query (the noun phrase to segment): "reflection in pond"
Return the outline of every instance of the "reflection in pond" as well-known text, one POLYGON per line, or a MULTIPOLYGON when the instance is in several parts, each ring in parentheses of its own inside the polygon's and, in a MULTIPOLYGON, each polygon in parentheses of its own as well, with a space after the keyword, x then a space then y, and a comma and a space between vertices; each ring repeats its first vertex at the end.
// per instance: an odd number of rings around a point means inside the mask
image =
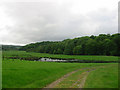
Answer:
POLYGON ((117 61, 103 61, 89 60, 75 60, 77 59, 69 60, 65 60, 57 59, 45 58, 41 58, 38 60, 34 60, 36 61, 49 62, 63 62, 76 63, 117 63, 117 61))
POLYGON ((41 61, 52 62, 64 62, 75 61, 79 61, 77 60, 62 60, 56 59, 46 58, 42 58, 37 61, 41 61))
MULTIPOLYGON (((17 56, 13 57, 6 57, 13 60, 17 59, 31 61, 35 61, 48 62, 62 62, 75 63, 119 63, 119 61, 111 61, 97 60, 84 60, 70 59, 63 59, 59 58, 61 59, 57 58, 51 58, 45 57, 47 58, 43 57, 45 58, 39 57, 22 57, 17 56)), ((3 59, 1 60, 4 60, 4 56, 3 59)))

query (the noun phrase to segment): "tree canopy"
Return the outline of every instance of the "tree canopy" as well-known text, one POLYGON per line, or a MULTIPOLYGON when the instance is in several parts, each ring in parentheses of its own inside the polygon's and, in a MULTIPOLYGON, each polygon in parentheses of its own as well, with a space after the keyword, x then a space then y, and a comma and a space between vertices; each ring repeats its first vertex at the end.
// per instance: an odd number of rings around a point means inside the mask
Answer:
POLYGON ((68 39, 61 41, 47 41, 34 43, 26 45, 20 48, 20 50, 24 50, 30 52, 47 53, 54 54, 58 54, 75 55, 109 55, 120 56, 120 33, 117 33, 112 35, 108 34, 101 34, 97 36, 92 35, 90 36, 86 36, 72 39, 68 39))

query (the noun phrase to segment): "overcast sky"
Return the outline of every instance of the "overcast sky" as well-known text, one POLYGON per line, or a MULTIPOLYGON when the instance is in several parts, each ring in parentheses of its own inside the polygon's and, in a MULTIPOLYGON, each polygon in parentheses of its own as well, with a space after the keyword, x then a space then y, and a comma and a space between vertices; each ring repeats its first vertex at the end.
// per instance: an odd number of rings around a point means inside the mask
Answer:
POLYGON ((120 0, 33 0, 35 1, 29 0, 9 0, 9 2, 6 0, 1 0, 0 5, 0 43, 3 44, 17 44, 22 45, 27 44, 33 42, 48 41, 60 41, 65 39, 79 37, 88 35, 109 34, 113 34, 118 32, 118 1, 120 0))

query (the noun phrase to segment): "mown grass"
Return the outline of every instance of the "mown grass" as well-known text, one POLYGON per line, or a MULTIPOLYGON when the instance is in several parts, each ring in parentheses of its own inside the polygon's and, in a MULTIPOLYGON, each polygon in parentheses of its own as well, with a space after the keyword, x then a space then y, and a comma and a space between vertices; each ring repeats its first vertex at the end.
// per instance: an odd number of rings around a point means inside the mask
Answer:
POLYGON ((67 59, 72 59, 85 60, 89 60, 104 61, 118 61, 118 57, 116 56, 102 56, 88 55, 64 55, 54 54, 40 53, 29 52, 21 51, 3 51, 3 56, 8 57, 12 57, 16 56, 23 57, 45 57, 52 58, 67 59))
POLYGON ((3 63, 2 67, 3 66, 2 70, 3 78, 2 76, 3 81, 2 82, 3 88, 40 88, 44 87, 49 84, 55 80, 59 78, 65 74, 74 70, 86 67, 96 66, 100 65, 104 65, 106 64, 102 64, 98 63, 100 64, 84 63, 62 63, 50 62, 46 62, 30 61, 24 61, 16 60, 14 61, 10 59, 11 60, 5 60, 1 63, 3 63))
POLYGON ((118 64, 112 64, 114 65, 110 65, 106 67, 100 68, 91 72, 90 73, 87 78, 84 88, 118 88, 118 64))

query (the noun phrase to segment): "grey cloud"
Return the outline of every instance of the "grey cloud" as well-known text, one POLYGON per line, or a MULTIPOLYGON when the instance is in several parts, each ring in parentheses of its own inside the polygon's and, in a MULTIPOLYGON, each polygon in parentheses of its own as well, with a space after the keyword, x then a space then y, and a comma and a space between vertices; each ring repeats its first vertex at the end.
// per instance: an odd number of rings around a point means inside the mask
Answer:
POLYGON ((117 21, 115 14, 116 11, 110 11, 106 9, 106 11, 102 10, 100 10, 93 12, 81 15, 82 14, 74 15, 74 14, 70 12, 70 5, 64 4, 59 5, 58 3, 52 2, 40 2, 34 3, 23 2, 19 3, 9 3, 5 4, 6 9, 6 14, 10 17, 11 17, 13 21, 15 24, 14 26, 10 26, 6 29, 9 31, 9 35, 7 36, 2 36, 3 40, 3 43, 10 43, 10 42, 18 44, 26 44, 32 42, 48 40, 62 40, 67 38, 71 38, 80 36, 89 35, 93 34, 96 35, 99 33, 112 33, 116 32, 117 28, 116 29, 117 25, 116 19, 117 21))

